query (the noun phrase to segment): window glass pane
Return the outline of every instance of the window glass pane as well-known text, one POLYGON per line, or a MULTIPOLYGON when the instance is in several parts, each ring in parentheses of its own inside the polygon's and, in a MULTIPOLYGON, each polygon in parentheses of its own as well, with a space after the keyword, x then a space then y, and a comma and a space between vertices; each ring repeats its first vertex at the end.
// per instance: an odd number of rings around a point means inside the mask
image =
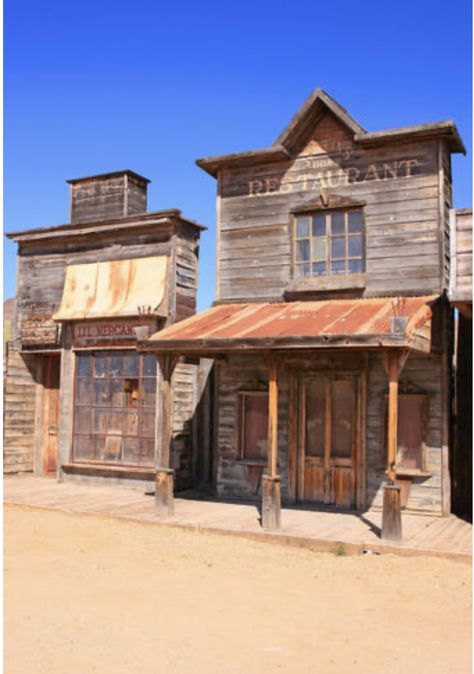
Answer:
POLYGON ((348 231, 351 233, 361 233, 362 231, 363 224, 362 211, 348 211, 348 231))
POLYGON ((111 395, 111 406, 118 407, 126 407, 127 403, 127 397, 126 393, 124 389, 124 379, 114 379, 110 381, 111 395))
POLYGON ((112 402, 112 391, 111 380, 95 380, 93 386, 94 393, 93 400, 94 406, 111 406, 112 402))
POLYGON ((141 454, 140 445, 140 439, 137 437, 133 438, 129 437, 123 438, 123 458, 124 462, 133 464, 142 463, 143 458, 141 454))
POLYGON ((245 395, 243 398, 243 424, 244 428, 243 439, 243 456, 247 458, 256 458, 267 459, 268 408, 268 395, 245 395))
POLYGON ((296 230, 296 234, 297 238, 304 238, 309 236, 309 230, 310 218, 307 216, 297 218, 296 230))
POLYGON ((305 277, 310 275, 310 269, 311 265, 309 264, 298 264, 296 268, 296 272, 298 277, 305 277))
POLYGON ((88 436, 81 436, 75 435, 73 442, 73 455, 75 460, 92 460, 95 458, 94 449, 94 444, 88 436))
POLYGON ((107 353, 95 353, 94 356, 94 377, 104 377, 107 375, 108 365, 108 357, 107 353))
POLYGON ((310 240, 300 240, 302 241, 297 241, 296 246, 296 257, 297 261, 308 261, 310 258, 310 240))
POLYGON ((338 212, 331 215, 331 231, 332 235, 339 234, 344 234, 344 212, 338 212))
POLYGON ((90 354, 81 353, 76 355, 76 368, 77 376, 82 377, 86 376, 90 376, 91 372, 91 358, 90 354))
POLYGON ((333 428, 332 437, 332 455, 335 457, 350 457, 352 453, 354 421, 354 407, 355 399, 354 382, 350 379, 344 380, 334 380, 332 387, 333 400, 332 419, 333 428))
POLYGON ((141 420, 140 435, 142 436, 149 437, 153 438, 155 429, 155 416, 154 412, 142 412, 141 416, 141 420))
POLYGON ((340 259, 345 257, 345 237, 335 237, 337 238, 332 238, 331 243, 331 257, 334 259, 340 259))
POLYGON ((77 379, 76 390, 76 403, 83 404, 90 404, 91 400, 92 382, 90 378, 84 378, 82 377, 77 379))
POLYGON ((345 273, 346 268, 346 264, 345 260, 341 260, 343 261, 336 261, 331 263, 331 272, 334 274, 338 274, 345 273))
POLYGON ((154 440, 145 439, 141 438, 140 441, 140 455, 139 462, 143 464, 153 464, 154 460, 154 455, 155 449, 154 440))
POLYGON ((142 381, 141 396, 140 398, 142 406, 149 406, 154 407, 155 402, 156 390, 156 379, 146 379, 142 381))
POLYGON ((349 257, 362 257, 362 237, 358 235, 348 236, 348 247, 349 257))
POLYGON ((123 424, 124 434, 129 435, 139 435, 139 422, 138 424, 139 417, 138 412, 129 411, 129 412, 123 413, 123 424))
POLYGON ((312 268, 313 275, 325 275, 327 272, 327 267, 326 262, 316 262, 318 263, 313 263, 312 268))
POLYGON ((142 375, 147 376, 156 377, 156 358, 155 354, 148 354, 143 356, 142 357, 142 375))
POLYGON ((312 234, 314 237, 321 236, 326 236, 326 215, 317 215, 313 217, 312 234))
POLYGON ((363 263, 362 259, 350 259, 352 260, 348 260, 348 267, 349 273, 361 273, 364 271, 363 267, 363 263))
POLYGON ((123 376, 125 372, 125 367, 126 357, 123 352, 116 352, 111 355, 110 360, 110 369, 105 375, 111 377, 123 376))
POLYGON ((309 456, 314 456, 323 457, 324 453, 325 433, 325 381, 321 380, 307 381, 305 394, 306 398, 305 429, 305 453, 309 456))
POLYGON ((121 433, 115 430, 111 430, 107 434, 105 438, 96 439, 96 453, 101 455, 101 460, 107 462, 119 462, 122 460, 123 442, 123 438, 121 433))
POLYGON ((312 240, 312 259, 316 261, 325 261, 327 257, 327 237, 317 237, 312 240))
POLYGON ((124 354, 123 360, 124 366, 123 375, 130 377, 139 377, 139 354, 133 351, 129 351, 128 353, 124 354))
POLYGON ((81 407, 77 406, 75 408, 75 432, 81 434, 88 434, 90 431, 90 406, 81 407))

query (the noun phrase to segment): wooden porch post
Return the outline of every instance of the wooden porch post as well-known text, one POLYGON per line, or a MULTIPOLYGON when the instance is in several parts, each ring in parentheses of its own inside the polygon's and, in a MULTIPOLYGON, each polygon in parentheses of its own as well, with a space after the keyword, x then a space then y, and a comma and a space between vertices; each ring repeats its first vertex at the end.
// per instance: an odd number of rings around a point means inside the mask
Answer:
POLYGON ((156 454, 155 499, 157 510, 165 516, 173 516, 174 512, 173 487, 173 480, 174 472, 170 465, 172 434, 172 402, 171 379, 177 360, 172 354, 158 354, 157 359, 162 375, 162 387, 160 425, 157 424, 156 437, 158 446, 156 454))
POLYGON ((281 495, 280 490, 280 477, 277 473, 278 459, 278 361, 272 356, 268 362, 269 381, 268 436, 268 470, 267 474, 263 476, 262 485, 262 526, 266 529, 278 529, 280 525, 281 495))
POLYGON ((388 409, 388 436, 387 459, 387 482, 384 487, 383 502, 382 538, 391 540, 402 540, 400 486, 395 483, 396 474, 397 435, 398 413, 398 375, 399 361, 397 352, 394 350, 389 353, 389 386, 388 409))

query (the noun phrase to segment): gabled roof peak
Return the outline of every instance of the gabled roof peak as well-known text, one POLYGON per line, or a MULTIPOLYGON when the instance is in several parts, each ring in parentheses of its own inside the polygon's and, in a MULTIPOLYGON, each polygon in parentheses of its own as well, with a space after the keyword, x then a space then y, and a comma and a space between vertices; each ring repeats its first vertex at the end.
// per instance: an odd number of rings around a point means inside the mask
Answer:
POLYGON ((293 149, 308 130, 314 126, 315 122, 325 109, 331 111, 342 124, 353 134, 364 134, 365 130, 355 119, 351 117, 347 111, 321 88, 316 88, 313 91, 293 117, 288 125, 273 144, 282 146, 289 150, 293 149))

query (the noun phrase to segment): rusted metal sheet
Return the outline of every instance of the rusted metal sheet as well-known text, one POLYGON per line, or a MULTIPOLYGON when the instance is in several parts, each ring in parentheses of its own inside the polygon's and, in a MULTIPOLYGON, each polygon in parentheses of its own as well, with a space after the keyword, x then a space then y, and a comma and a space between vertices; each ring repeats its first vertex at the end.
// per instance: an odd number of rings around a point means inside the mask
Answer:
POLYGON ((54 346, 59 344, 60 330, 60 326, 52 320, 50 316, 36 316, 25 319, 21 322, 20 332, 21 342, 23 346, 54 346))
POLYGON ((401 316, 406 318, 406 328, 401 334, 407 341, 430 321, 436 295, 404 298, 382 298, 275 303, 220 305, 153 335, 150 339, 157 347, 166 343, 196 342, 196 346, 235 340, 252 340, 257 341, 306 338, 322 336, 351 336, 392 335, 392 319, 401 316))
POLYGON ((110 318, 136 316, 141 313, 161 315, 167 310, 164 305, 167 271, 167 256, 151 257, 110 261, 75 265, 69 265, 66 270, 66 275, 61 305, 53 318, 57 321, 65 321, 96 318, 110 318))

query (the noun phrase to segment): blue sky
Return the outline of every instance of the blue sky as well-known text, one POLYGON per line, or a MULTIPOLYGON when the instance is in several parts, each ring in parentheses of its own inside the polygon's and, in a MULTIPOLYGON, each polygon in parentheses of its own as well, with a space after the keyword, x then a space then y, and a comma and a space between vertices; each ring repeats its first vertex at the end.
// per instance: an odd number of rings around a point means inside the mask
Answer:
MULTIPOLYGON (((344 106, 368 131, 454 118, 469 154, 453 158, 454 206, 471 206, 471 80, 471 3, 467 0, 399 0, 395 3, 369 2, 266 1, 242 0, 231 3, 204 0, 176 3, 142 0, 136 2, 84 0, 79 4, 61 0, 5 0, 4 211, 6 232, 65 223, 68 217, 68 178, 128 168, 149 178, 149 210, 176 207, 210 229, 202 237, 200 265, 199 309, 209 306, 214 297, 215 213, 216 181, 193 164, 198 157, 267 146, 273 142, 311 91, 320 86, 344 106)), ((7 240, 4 245, 4 293, 7 298, 15 293, 15 246, 7 240)))

